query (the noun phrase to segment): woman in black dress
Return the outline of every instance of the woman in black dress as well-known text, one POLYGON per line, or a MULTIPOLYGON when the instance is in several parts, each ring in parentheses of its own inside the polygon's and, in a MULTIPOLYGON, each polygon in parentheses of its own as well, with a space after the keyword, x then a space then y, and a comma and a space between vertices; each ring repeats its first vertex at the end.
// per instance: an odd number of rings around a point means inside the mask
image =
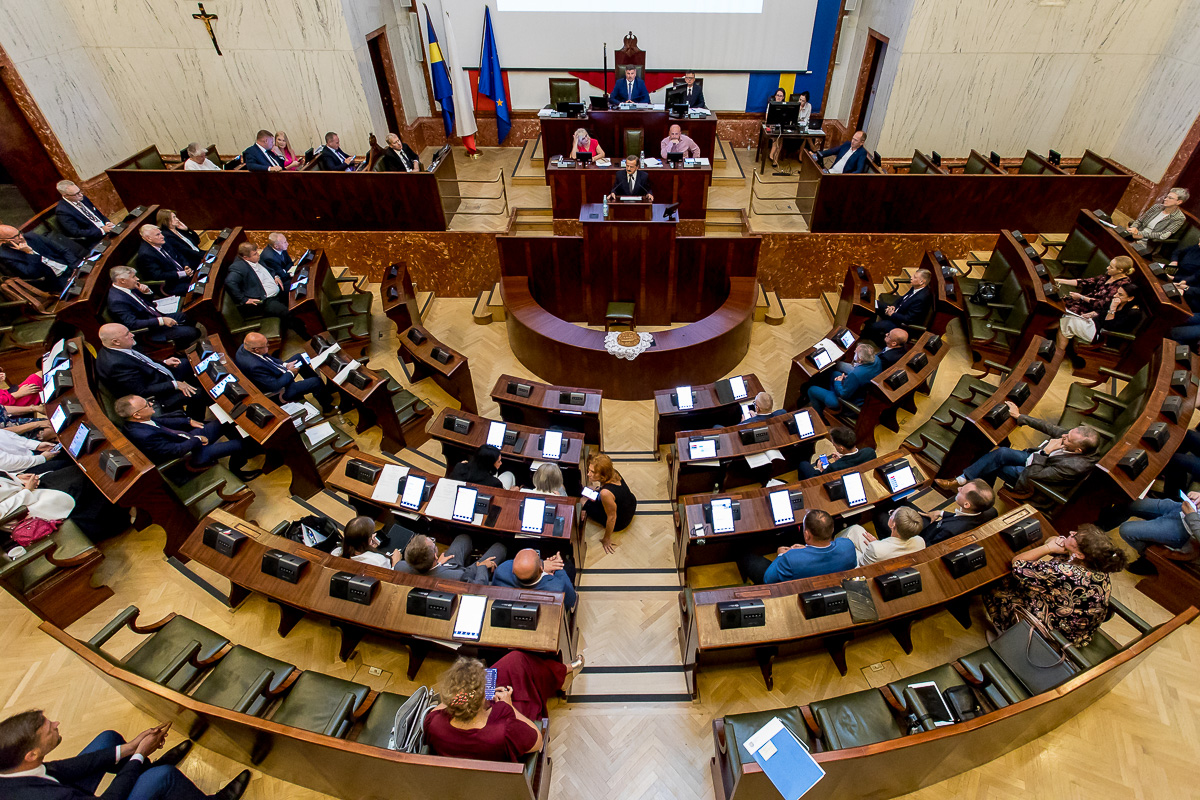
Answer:
POLYGON ((636 498, 621 476, 615 469, 610 458, 602 453, 591 458, 588 468, 588 485, 598 493, 596 499, 587 501, 584 506, 585 518, 589 518, 604 526, 605 530, 601 543, 607 553, 613 553, 616 545, 612 541, 613 532, 629 527, 635 512, 637 503, 636 498))

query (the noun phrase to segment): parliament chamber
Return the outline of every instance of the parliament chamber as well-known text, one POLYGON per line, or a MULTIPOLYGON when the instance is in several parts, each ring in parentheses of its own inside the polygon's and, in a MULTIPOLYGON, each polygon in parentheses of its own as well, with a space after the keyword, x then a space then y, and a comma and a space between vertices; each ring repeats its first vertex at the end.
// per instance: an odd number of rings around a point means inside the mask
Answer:
POLYGON ((1191 797, 1200 776, 1193 666, 1200 654, 1200 416, 1200 77, 1191 0, 1167 0, 1140 32, 1112 0, 1027 11, 1006 0, 969 22, 931 2, 727 0, 697 10, 646 0, 627 12, 521 1, 374 4, 320 0, 310 9, 269 0, 254 9, 145 10, 126 0, 86 13, 54 0, 45 21, 0 0, 28 41, 0 32, 0 456, 0 786, 37 799, 67 783, 78 798, 97 791, 55 765, 117 731, 112 800, 161 798, 515 800, 1029 797, 1191 797), (13 731, 28 709, 62 744, 13 731), (150 781, 160 767, 199 788, 175 795, 150 781), (1128 94, 1108 109, 1104 80, 1128 94))

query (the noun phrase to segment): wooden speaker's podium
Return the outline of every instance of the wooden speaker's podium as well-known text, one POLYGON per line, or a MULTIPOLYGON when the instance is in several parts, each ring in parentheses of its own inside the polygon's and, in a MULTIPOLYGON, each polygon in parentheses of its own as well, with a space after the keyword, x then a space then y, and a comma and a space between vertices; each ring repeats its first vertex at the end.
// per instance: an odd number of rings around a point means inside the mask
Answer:
POLYGON ((670 325, 673 321, 671 317, 676 269, 676 219, 663 219, 668 204, 641 202, 609 202, 609 219, 604 219, 602 203, 584 204, 581 208, 584 253, 582 278, 585 288, 586 316, 589 325, 603 325, 608 301, 635 302, 637 325, 670 325))

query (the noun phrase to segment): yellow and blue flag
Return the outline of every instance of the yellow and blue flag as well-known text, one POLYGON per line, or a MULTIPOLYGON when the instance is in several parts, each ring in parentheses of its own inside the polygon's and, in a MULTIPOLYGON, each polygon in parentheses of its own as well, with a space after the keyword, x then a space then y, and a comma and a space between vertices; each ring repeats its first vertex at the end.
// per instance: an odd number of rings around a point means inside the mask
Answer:
POLYGON ((489 98, 495 102, 497 121, 498 140, 503 143, 511 128, 511 115, 506 95, 502 71, 490 16, 490 8, 485 5, 485 23, 478 84, 479 94, 489 98))
POLYGON ((452 83, 443 59, 427 5, 425 5, 427 20, 431 77, 435 99, 441 104, 445 133, 448 138, 452 135, 454 126, 453 90, 452 83))

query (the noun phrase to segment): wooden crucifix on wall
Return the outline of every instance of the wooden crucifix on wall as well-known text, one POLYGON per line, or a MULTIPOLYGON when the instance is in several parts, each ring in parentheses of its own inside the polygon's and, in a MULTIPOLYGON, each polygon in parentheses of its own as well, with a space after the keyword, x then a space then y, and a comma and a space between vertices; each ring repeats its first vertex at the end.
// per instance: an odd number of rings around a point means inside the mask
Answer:
POLYGON ((208 14, 205 10, 203 3, 198 3, 199 13, 191 15, 193 19, 202 21, 213 44, 218 56, 223 55, 215 37, 215 33, 212 26, 212 22, 217 20, 218 16, 214 14, 208 14))

